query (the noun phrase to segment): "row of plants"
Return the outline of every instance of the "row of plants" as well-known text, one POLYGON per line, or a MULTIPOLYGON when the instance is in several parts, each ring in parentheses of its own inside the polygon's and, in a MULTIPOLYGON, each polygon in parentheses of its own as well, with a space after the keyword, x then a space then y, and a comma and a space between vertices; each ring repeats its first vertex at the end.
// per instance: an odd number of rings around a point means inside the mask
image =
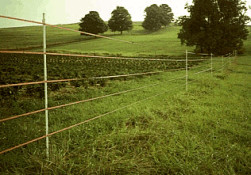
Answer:
MULTIPOLYGON (((185 66, 185 62, 169 62, 165 61, 139 60, 124 60, 118 59, 96 58, 81 58, 75 57, 53 56, 48 55, 47 58, 48 80, 56 80, 77 78, 81 80, 57 83, 49 83, 48 88, 49 92, 57 91, 67 86, 79 87, 82 86, 86 88, 93 86, 106 86, 108 79, 94 79, 93 77, 116 75, 147 72, 154 71, 165 71, 173 69, 184 68, 185 66)), ((0 85, 28 82, 43 81, 44 77, 43 55, 8 54, 0 54, 0 85)), ((44 94, 44 84, 36 84, 38 85, 16 86, 14 87, 0 88, 0 93, 1 101, 5 103, 8 100, 15 100, 22 96, 30 96, 39 98, 43 98, 44 94)), ((125 80, 130 77, 123 77, 121 78, 112 78, 115 79, 125 80)), ((167 58, 164 56, 158 56, 154 58, 162 59, 167 58)), ((192 64, 198 64, 196 61, 192 64)))

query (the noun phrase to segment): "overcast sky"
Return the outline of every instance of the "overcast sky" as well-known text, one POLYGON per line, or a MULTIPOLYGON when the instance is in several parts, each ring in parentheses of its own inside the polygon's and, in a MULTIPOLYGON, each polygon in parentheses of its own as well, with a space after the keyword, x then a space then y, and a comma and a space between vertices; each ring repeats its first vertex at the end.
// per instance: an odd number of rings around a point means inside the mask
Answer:
MULTIPOLYGON (((108 21, 111 16, 111 12, 118 6, 123 6, 128 10, 132 17, 133 21, 144 21, 144 9, 152 4, 168 4, 172 9, 175 16, 176 17, 183 15, 187 15, 187 12, 184 8, 185 4, 187 3, 191 4, 192 0, 0 0, 0 15, 15 17, 38 21, 42 21, 42 12, 46 13, 46 22, 50 24, 61 24, 74 23, 79 22, 81 18, 85 16, 89 11, 98 11, 100 15, 103 20, 108 21)), ((0 19, 0 27, 14 27, 32 25, 27 23, 4 19, 0 19)), ((247 0, 247 5, 251 5, 251 0, 247 0)), ((251 10, 249 10, 247 15, 251 16, 251 10)))

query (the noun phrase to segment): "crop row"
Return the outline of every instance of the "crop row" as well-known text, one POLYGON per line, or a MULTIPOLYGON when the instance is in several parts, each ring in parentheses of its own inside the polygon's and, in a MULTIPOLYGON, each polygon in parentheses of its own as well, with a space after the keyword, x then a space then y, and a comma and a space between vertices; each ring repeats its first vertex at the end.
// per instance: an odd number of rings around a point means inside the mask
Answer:
MULTIPOLYGON (((86 87, 98 84, 101 86, 105 86, 107 80, 101 79, 91 79, 91 77, 96 77, 110 75, 147 72, 151 71, 176 69, 185 67, 185 62, 179 62, 154 61, 144 60, 124 60, 118 59, 96 58, 82 58, 74 57, 52 56, 47 55, 48 80, 53 80, 75 78, 80 78, 83 80, 60 83, 49 83, 49 91, 56 91, 65 86, 68 85, 77 87, 82 86, 86 87)), ((0 85, 27 82, 41 81, 44 79, 43 55, 8 54, 0 54, 0 85)), ((38 85, 33 85, 4 88, 0 88, 0 95, 1 99, 17 99, 20 95, 33 96, 41 98, 43 97, 43 84, 38 85)))

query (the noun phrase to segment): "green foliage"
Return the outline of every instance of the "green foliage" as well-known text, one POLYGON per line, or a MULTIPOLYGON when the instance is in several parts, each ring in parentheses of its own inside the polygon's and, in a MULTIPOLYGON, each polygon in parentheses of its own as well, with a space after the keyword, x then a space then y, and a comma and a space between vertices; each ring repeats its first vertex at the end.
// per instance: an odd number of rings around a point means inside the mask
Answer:
MULTIPOLYGON (((90 11, 89 14, 85 15, 85 17, 81 19, 81 23, 79 24, 80 28, 79 30, 81 31, 95 34, 102 33, 106 32, 108 30, 108 26, 106 24, 100 17, 98 13, 99 12, 94 11, 90 11)), ((80 34, 83 35, 85 34, 80 34)))
POLYGON ((226 54, 235 50, 241 51, 243 46, 243 40, 247 39, 248 31, 245 24, 249 21, 249 17, 245 15, 246 9, 245 4, 240 0, 200 0, 194 0, 193 3, 195 4, 186 7, 190 13, 190 16, 186 16, 180 17, 178 21, 182 28, 178 34, 178 38, 180 38, 182 44, 185 44, 189 46, 196 46, 196 50, 199 52, 202 52, 218 54, 226 54))
POLYGON ((145 9, 146 15, 146 16, 142 25, 146 30, 154 31, 158 30, 163 26, 168 26, 171 22, 173 19, 173 14, 171 9, 167 4, 163 4, 159 6, 158 6, 155 4, 153 4, 145 9))
POLYGON ((173 19, 174 14, 172 12, 171 6, 170 8, 167 4, 163 4, 159 7, 160 9, 162 14, 161 15, 162 18, 161 21, 162 26, 168 26, 171 22, 173 19))
MULTIPOLYGON (((107 80, 99 79, 93 79, 92 77, 108 76, 110 75, 148 72, 158 70, 176 69, 184 66, 184 63, 180 64, 175 62, 155 61, 144 61, 124 60, 93 58, 81 58, 58 56, 47 56, 48 72, 48 79, 53 80, 75 78, 82 80, 58 83, 48 83, 48 89, 49 93, 59 90, 66 87, 66 85, 76 87, 83 87, 87 88, 90 86, 99 86, 103 87, 107 85, 107 80)), ((33 55, 7 54, 0 54, 0 84, 14 84, 18 83, 39 81, 43 80, 43 57, 37 55, 35 60, 33 55)), ((44 87, 42 83, 38 85, 19 86, 7 88, 0 88, 0 98, 4 99, 15 100, 20 98, 24 95, 26 96, 40 98, 44 97, 44 87)), ((165 59, 165 56, 158 56, 155 58, 165 59)), ((116 78, 120 80, 124 80, 124 78, 116 78)))
POLYGON ((114 10, 112 11, 112 15, 108 23, 109 28, 113 31, 120 31, 122 35, 123 30, 124 31, 128 31, 132 29, 133 27, 131 17, 128 11, 123 7, 119 7, 119 6, 114 10))
POLYGON ((142 24, 142 25, 146 30, 155 31, 160 29, 162 24, 161 23, 162 16, 161 15, 161 11, 160 11, 158 6, 155 4, 151 5, 151 6, 146 8, 145 10, 146 14, 146 17, 142 24))

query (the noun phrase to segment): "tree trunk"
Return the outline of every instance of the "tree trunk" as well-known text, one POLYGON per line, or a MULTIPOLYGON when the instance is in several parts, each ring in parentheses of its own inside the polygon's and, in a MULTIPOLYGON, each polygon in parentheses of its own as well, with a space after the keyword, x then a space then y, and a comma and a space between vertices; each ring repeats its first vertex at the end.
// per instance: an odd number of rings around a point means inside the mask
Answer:
POLYGON ((120 31, 121 36, 123 32, 124 31, 120 31))

